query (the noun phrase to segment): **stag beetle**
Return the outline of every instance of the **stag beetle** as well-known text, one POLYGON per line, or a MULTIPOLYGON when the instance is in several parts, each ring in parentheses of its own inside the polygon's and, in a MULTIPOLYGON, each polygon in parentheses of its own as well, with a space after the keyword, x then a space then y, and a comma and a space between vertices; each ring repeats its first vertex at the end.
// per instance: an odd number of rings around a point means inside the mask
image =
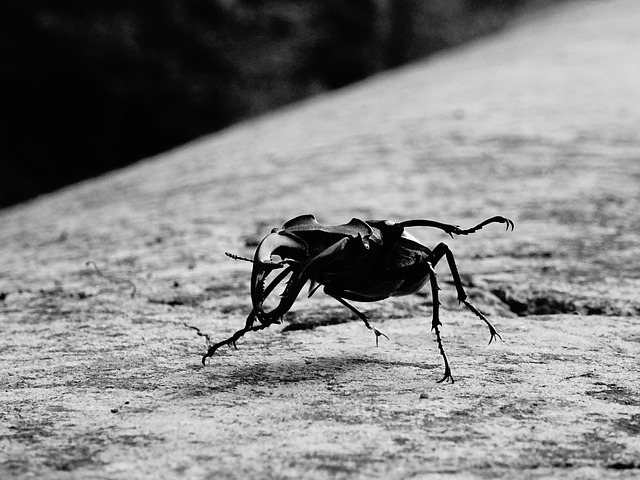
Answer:
POLYGON ((347 301, 370 302, 378 301, 394 296, 414 294, 430 281, 433 304, 431 327, 435 334, 438 348, 444 362, 444 377, 438 382, 454 381, 440 334, 439 300, 435 266, 444 256, 449 266, 459 301, 489 326, 490 342, 496 337, 501 337, 489 320, 468 301, 452 252, 445 243, 440 243, 433 249, 428 248, 405 230, 409 227, 432 227, 442 230, 451 236, 471 234, 492 223, 506 224, 506 229, 514 230, 514 222, 502 216, 494 216, 469 229, 425 219, 408 220, 396 223, 385 220, 365 221, 355 218, 343 225, 331 226, 320 224, 313 215, 307 214, 288 220, 281 229, 275 228, 258 244, 253 260, 227 253, 230 257, 252 262, 251 295, 253 308, 246 321, 245 327, 229 338, 210 347, 202 359, 203 364, 223 345, 232 345, 247 332, 260 330, 281 322, 282 317, 289 311, 306 282, 310 281, 309 298, 322 285, 324 292, 349 309, 363 321, 366 327, 375 333, 377 345, 379 336, 388 337, 371 325, 367 316, 347 301), (272 291, 290 275, 278 304, 269 311, 264 311, 264 302, 272 291), (265 282, 270 273, 282 269, 266 287, 265 282))

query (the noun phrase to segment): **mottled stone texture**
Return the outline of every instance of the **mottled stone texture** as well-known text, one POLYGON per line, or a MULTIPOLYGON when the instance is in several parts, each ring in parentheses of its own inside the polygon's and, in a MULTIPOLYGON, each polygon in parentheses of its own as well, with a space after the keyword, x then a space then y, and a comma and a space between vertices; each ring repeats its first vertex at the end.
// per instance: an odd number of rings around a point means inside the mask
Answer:
POLYGON ((640 62, 640 3, 630 0, 575 2, 524 22, 504 34, 238 126, 126 169, 0 213, 0 478, 132 478, 312 478, 636 478, 640 468, 640 324, 640 62), (446 264, 437 265, 442 291, 443 336, 457 383, 437 384, 443 369, 429 326, 431 309, 429 293, 362 306, 390 339, 376 348, 374 337, 348 310, 321 294, 298 301, 284 325, 246 336, 235 350, 222 349, 204 369, 199 362, 208 340, 189 325, 216 342, 241 327, 249 310, 249 264, 224 257, 224 250, 249 256, 262 235, 292 216, 309 211, 328 223, 341 223, 352 218, 427 218, 469 226, 495 213, 511 217, 517 224, 513 234, 494 224, 471 236, 451 240, 440 232, 414 228, 414 234, 429 244, 445 241, 452 247, 472 302, 488 314, 505 339, 489 346, 486 326, 457 304, 446 264))

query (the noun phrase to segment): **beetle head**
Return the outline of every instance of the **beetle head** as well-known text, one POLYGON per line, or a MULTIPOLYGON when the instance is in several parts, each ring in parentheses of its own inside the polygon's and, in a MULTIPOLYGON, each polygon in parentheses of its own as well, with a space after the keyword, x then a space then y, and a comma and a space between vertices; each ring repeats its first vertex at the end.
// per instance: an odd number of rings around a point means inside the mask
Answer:
POLYGON ((251 293, 253 308, 258 319, 263 323, 271 323, 278 322, 280 317, 290 309, 299 291, 291 291, 290 285, 300 283, 293 280, 299 277, 295 271, 295 264, 308 256, 308 245, 296 235, 281 229, 274 229, 271 234, 267 235, 260 243, 257 248, 254 257, 251 284, 251 293), (272 271, 282 268, 287 265, 291 266, 294 270, 280 301, 278 305, 269 312, 265 312, 263 305, 270 292, 276 285, 284 280, 285 276, 281 278, 272 286, 265 288, 265 280, 272 271))

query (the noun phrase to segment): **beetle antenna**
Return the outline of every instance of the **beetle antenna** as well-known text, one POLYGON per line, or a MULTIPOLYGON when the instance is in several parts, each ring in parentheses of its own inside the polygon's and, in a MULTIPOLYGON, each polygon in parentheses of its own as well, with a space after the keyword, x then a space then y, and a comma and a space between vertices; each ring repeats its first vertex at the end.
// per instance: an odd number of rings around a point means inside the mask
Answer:
POLYGON ((229 252, 225 252, 225 255, 235 260, 240 260, 249 262, 253 263, 253 259, 248 258, 237 255, 234 254, 229 252))

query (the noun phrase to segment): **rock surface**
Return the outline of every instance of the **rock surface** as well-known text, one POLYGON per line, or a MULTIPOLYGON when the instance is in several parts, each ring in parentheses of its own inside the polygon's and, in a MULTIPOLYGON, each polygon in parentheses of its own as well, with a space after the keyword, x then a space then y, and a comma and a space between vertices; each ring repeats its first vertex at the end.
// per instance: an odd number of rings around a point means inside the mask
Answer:
POLYGON ((135 166, 0 213, 0 478, 314 478, 636 478, 640 469, 640 293, 640 61, 640 3, 630 0, 574 2, 531 19, 500 35, 358 85, 243 124, 135 166), (352 218, 429 218, 468 226, 497 213, 517 222, 513 234, 492 225, 472 236, 452 240, 438 232, 415 228, 414 234, 431 246, 446 240, 454 252, 472 302, 490 315, 505 341, 488 345, 485 325, 457 305, 446 264, 437 265, 443 291, 443 333, 456 384, 437 384, 443 369, 429 326, 431 308, 428 293, 364 305, 374 324, 390 336, 376 348, 373 336, 352 314, 322 294, 297 303, 283 326, 244 336, 236 350, 222 350, 203 368, 199 361, 208 340, 219 341, 241 327, 249 308, 249 264, 228 260, 223 251, 249 256, 261 237, 290 217, 311 211, 327 223, 342 223, 352 218))

